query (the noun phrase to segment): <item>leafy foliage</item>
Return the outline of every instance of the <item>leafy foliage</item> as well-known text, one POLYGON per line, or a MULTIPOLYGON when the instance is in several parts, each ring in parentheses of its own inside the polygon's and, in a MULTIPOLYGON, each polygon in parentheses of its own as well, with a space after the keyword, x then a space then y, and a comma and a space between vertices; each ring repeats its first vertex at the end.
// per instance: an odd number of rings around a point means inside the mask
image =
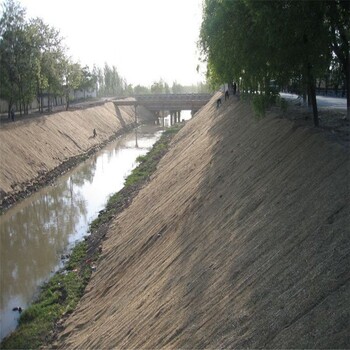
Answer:
POLYGON ((105 64, 104 69, 94 67, 92 71, 87 66, 81 67, 79 63, 72 61, 68 56, 61 36, 58 30, 44 23, 42 19, 38 18, 27 20, 25 10, 17 0, 6 0, 3 4, 3 10, 0 22, 0 97, 8 102, 9 112, 14 106, 21 113, 27 113, 29 106, 36 97, 40 111, 44 111, 44 97, 47 97, 47 109, 51 110, 53 100, 57 97, 64 97, 68 110, 71 91, 80 89, 84 91, 84 96, 87 91, 97 89, 100 96, 123 95, 130 92, 130 86, 118 73, 116 67, 105 64))
MULTIPOLYGON (((263 95, 274 95, 270 82, 274 81, 278 87, 289 86, 292 82, 297 85, 297 90, 308 95, 313 106, 315 125, 318 125, 317 105, 315 96, 316 78, 323 77, 325 71, 339 64, 343 73, 343 80, 348 81, 345 67, 349 67, 349 37, 350 9, 349 2, 337 0, 333 1, 302 1, 284 0, 278 1, 232 0, 204 0, 204 14, 201 28, 199 45, 207 62, 207 71, 208 79, 213 87, 217 86, 225 82, 230 82, 234 81, 238 83, 240 91, 263 95)), ((270 98, 257 97, 252 100, 259 109, 263 109, 269 104, 270 98)))

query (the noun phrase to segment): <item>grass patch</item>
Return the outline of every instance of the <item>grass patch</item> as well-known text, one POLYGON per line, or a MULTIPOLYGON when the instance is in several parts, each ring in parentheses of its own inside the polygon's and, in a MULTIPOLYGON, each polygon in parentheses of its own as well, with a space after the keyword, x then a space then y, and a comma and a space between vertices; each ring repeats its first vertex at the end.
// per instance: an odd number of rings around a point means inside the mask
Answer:
POLYGON ((100 211, 99 216, 90 224, 90 230, 93 230, 102 225, 109 222, 114 216, 116 212, 120 210, 120 208, 127 206, 132 193, 146 182, 156 169, 158 162, 167 151, 170 142, 176 133, 184 126, 179 124, 165 130, 159 140, 155 143, 150 151, 145 156, 140 156, 136 159, 139 164, 126 179, 122 190, 114 194, 110 197, 104 210, 100 211))
POLYGON ((1 343, 1 349, 35 349, 50 341, 57 320, 73 311, 84 292, 87 283, 91 275, 91 268, 90 264, 86 264, 84 259, 86 255, 87 246, 87 242, 80 242, 73 250, 69 261, 65 269, 56 274, 45 284, 41 288, 38 299, 21 314, 18 328, 1 343))
POLYGON ((138 157, 139 164, 125 180, 124 188, 110 197, 105 208, 91 224, 89 230, 91 234, 86 241, 80 242, 75 246, 65 267, 53 276, 47 283, 42 286, 37 300, 22 313, 16 330, 3 340, 0 349, 36 349, 51 343, 54 338, 57 321, 71 313, 84 293, 85 288, 91 276, 93 266, 99 257, 99 246, 105 234, 99 235, 95 232, 103 231, 103 226, 107 226, 112 218, 130 204, 131 200, 156 169, 158 162, 167 151, 170 141, 182 126, 180 125, 166 130, 146 155, 138 157))

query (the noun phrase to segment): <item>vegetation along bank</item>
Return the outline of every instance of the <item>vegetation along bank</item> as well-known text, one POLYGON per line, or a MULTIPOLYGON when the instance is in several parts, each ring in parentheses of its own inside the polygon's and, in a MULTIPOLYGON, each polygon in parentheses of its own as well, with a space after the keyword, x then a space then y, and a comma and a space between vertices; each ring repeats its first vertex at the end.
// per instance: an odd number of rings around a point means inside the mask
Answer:
POLYGON ((1 345, 2 349, 13 349, 36 348, 51 345, 57 334, 62 328, 62 322, 73 311, 83 294, 91 275, 99 262, 101 250, 101 245, 104 239, 110 222, 113 217, 128 207, 133 199, 155 170, 158 163, 167 150, 171 140, 181 126, 177 126, 165 131, 160 139, 155 144, 150 152, 146 155, 138 158, 139 164, 126 179, 124 188, 110 197, 105 209, 101 211, 98 217, 90 224, 90 233, 83 242, 76 245, 71 254, 68 263, 43 286, 37 299, 29 308, 22 313, 17 330, 4 339, 1 345))
POLYGON ((284 111, 272 110, 261 120, 257 120, 249 104, 232 96, 217 109, 216 100, 222 95, 217 94, 176 135, 147 185, 143 187, 128 208, 111 220, 102 247, 101 257, 77 307, 66 320, 55 344, 59 349, 126 348, 175 348, 349 348, 348 323, 350 292, 348 267, 350 263, 350 240, 348 229, 350 223, 348 149, 326 137, 321 129, 302 125, 288 119, 284 111))

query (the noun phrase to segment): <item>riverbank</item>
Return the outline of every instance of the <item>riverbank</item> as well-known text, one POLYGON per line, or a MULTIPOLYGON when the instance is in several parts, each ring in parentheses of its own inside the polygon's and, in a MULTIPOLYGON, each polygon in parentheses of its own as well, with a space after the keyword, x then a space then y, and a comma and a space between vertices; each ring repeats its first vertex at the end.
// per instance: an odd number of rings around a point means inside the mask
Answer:
POLYGON ((177 134, 147 186, 142 188, 129 207, 113 219, 107 231, 100 258, 84 295, 76 309, 64 323, 55 346, 62 349, 105 348, 349 348, 348 319, 350 288, 347 267, 350 263, 350 240, 347 229, 350 225, 349 184, 349 156, 346 148, 326 137, 322 131, 287 120, 283 113, 274 111, 261 120, 256 120, 249 105, 232 98, 216 109, 215 97, 177 134))
POLYGON ((66 265, 43 286, 37 301, 21 314, 19 328, 3 341, 0 348, 37 348, 53 341, 54 337, 59 330, 62 322, 72 311, 82 295, 92 272, 98 262, 101 245, 107 230, 109 222, 113 216, 125 209, 129 205, 140 189, 148 180, 160 159, 167 150, 168 144, 180 126, 165 131, 160 139, 146 156, 139 157, 139 165, 126 180, 124 188, 110 198, 106 207, 90 225, 90 233, 83 242, 79 243, 73 250, 66 265), (60 317, 62 321, 56 323, 60 317))
POLYGON ((27 196, 88 157, 113 139, 126 132, 135 126, 135 112, 133 108, 128 106, 117 108, 111 101, 104 104, 85 109, 59 112, 51 115, 45 115, 2 125, 0 129, 0 159, 2 166, 0 170, 0 211, 12 205, 18 200, 27 196), (93 135, 93 130, 96 130, 96 136, 93 135))

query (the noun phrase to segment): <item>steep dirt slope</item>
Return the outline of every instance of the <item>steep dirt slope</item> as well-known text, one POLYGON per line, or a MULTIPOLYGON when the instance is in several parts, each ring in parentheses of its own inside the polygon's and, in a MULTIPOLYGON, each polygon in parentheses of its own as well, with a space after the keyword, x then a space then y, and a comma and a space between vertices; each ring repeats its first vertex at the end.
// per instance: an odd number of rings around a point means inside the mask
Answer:
POLYGON ((83 153, 102 142, 107 140, 124 127, 133 123, 135 119, 133 107, 123 107, 117 108, 110 102, 103 105, 85 109, 61 112, 48 116, 43 116, 1 125, 0 132, 0 191, 3 196, 7 194, 22 190, 26 185, 25 183, 55 168, 65 160, 83 153), (93 138, 93 129, 96 129, 97 137, 93 138))
POLYGON ((74 314, 69 317, 58 342, 59 348, 125 348, 197 348, 348 348, 350 291, 349 270, 349 190, 348 155, 339 145, 331 143, 315 130, 295 127, 292 122, 273 116, 257 122, 246 104, 231 99, 216 111, 214 97, 178 135, 148 186, 141 191, 130 207, 115 219, 104 244, 102 258, 82 300, 74 314))

